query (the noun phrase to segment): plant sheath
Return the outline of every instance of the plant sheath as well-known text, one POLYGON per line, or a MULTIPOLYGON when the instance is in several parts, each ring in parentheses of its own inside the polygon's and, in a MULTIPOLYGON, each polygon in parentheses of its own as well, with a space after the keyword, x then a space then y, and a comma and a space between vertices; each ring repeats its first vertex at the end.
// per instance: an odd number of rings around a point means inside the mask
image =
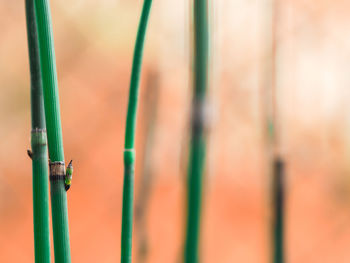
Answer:
POLYGON ((125 143, 124 156, 124 177, 123 196, 122 219, 121 242, 121 263, 127 263, 131 262, 132 252, 132 238, 133 216, 133 205, 134 183, 135 149, 134 150, 135 138, 135 132, 137 107, 139 88, 144 42, 148 23, 152 0, 145 0, 143 6, 139 25, 136 40, 134 51, 130 84, 129 98, 126 121, 125 143))
POLYGON ((35 0, 35 7, 38 29, 40 57, 40 61, 43 87, 45 114, 50 162, 51 205, 52 209, 52 218, 55 262, 62 262, 67 263, 71 262, 70 254, 67 203, 67 196, 64 185, 64 175, 65 171, 64 164, 64 156, 59 101, 55 55, 54 48, 52 26, 50 10, 49 4, 49 0, 35 0))
POLYGON ((190 152, 188 174, 188 195, 187 218, 187 225, 184 256, 185 263, 197 263, 199 260, 198 251, 199 243, 200 221, 202 186, 203 175, 205 163, 205 151, 206 147, 205 138, 205 128, 207 120, 205 114, 206 94, 208 83, 208 25, 208 5, 207 0, 195 0, 194 4, 194 83, 192 113, 192 122, 190 152))
POLYGON ((34 237, 35 259, 36 263, 50 263, 49 209, 48 176, 47 141, 45 123, 45 117, 43 99, 42 83, 41 79, 39 49, 36 20, 35 13, 34 0, 25 0, 27 31, 27 36, 29 57, 31 88, 31 124, 32 128, 31 135, 31 157, 32 161, 33 205, 34 237))

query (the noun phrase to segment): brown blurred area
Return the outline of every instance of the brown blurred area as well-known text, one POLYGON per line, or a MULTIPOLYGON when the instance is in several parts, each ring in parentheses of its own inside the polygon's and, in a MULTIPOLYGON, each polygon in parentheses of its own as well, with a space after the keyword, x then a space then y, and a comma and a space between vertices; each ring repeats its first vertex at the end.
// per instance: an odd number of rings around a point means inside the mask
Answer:
MULTIPOLYGON (((349 262, 350 224, 350 112, 349 108, 350 62, 350 5, 349 1, 280 0, 280 15, 278 27, 277 85, 282 147, 287 166, 286 227, 286 256, 289 263, 317 262, 328 263, 349 262)), ((74 177, 68 200, 72 262, 118 262, 120 255, 120 238, 123 171, 122 161, 126 108, 133 49, 142 2, 134 0, 87 0, 63 1, 51 0, 65 153, 66 160, 74 159, 74 177)), ((261 95, 266 54, 266 37, 264 25, 267 14, 265 1, 218 0, 210 1, 211 19, 211 69, 209 98, 213 115, 208 144, 207 164, 203 204, 201 242, 201 262, 233 262, 260 263, 270 262, 269 197, 269 177, 265 175, 262 106, 261 95)), ((137 135, 136 200, 139 192, 146 124, 143 109, 148 78, 157 73, 159 80, 159 97, 151 162, 153 177, 147 210, 148 262, 181 262, 185 226, 186 178, 189 110, 191 99, 190 43, 192 39, 190 10, 192 1, 154 0, 146 43, 141 85, 137 135)), ((30 146, 30 106, 29 71, 25 20, 24 1, 1 1, 0 6, 0 124, 0 262, 34 262, 31 163, 25 152, 30 146)), ((137 263, 137 241, 140 233, 134 229, 134 258, 137 263)))

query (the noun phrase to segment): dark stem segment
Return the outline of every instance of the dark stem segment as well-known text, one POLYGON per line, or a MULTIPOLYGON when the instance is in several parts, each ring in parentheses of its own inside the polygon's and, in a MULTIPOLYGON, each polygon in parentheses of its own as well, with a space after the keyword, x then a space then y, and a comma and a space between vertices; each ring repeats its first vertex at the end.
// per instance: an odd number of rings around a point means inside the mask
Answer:
POLYGON ((122 219, 121 252, 121 263, 128 263, 132 261, 132 237, 133 215, 133 208, 134 186, 134 167, 135 155, 134 151, 124 151, 124 175, 123 198, 122 219))
POLYGON ((278 88, 277 84, 278 74, 278 38, 278 28, 280 17, 280 0, 272 0, 270 8, 271 21, 270 28, 271 43, 270 44, 270 54, 268 69, 269 67, 268 77, 270 80, 269 86, 270 90, 270 100, 267 106, 271 107, 268 119, 269 147, 268 152, 272 153, 272 167, 270 168, 272 171, 272 190, 273 206, 272 229, 273 233, 272 237, 273 261, 275 263, 283 263, 284 261, 284 197, 286 185, 285 184, 285 161, 282 157, 281 152, 281 114, 278 105, 278 88))
POLYGON ((132 67, 127 114, 126 121, 125 143, 124 158, 124 177, 123 196, 121 242, 121 263, 129 263, 132 259, 132 238, 133 216, 133 203, 134 181, 135 150, 134 152, 135 136, 136 118, 138 99, 139 86, 143 53, 144 43, 149 17, 152 1, 153 0, 144 0, 141 16, 136 39, 132 67))
POLYGON ((273 190, 274 195, 273 200, 274 204, 273 217, 273 226, 274 248, 273 255, 274 259, 274 263, 284 263, 284 201, 285 193, 284 176, 285 178, 284 169, 285 171, 284 163, 282 159, 278 157, 276 157, 273 164, 274 169, 273 170, 273 183, 274 181, 273 190))
POLYGON ((194 3, 194 44, 195 48, 194 53, 194 86, 193 95, 192 118, 192 125, 190 151, 188 174, 188 196, 187 219, 186 239, 185 243, 184 260, 187 263, 197 263, 199 260, 199 251, 200 215, 201 211, 202 185, 205 162, 205 156, 206 142, 205 129, 207 124, 206 107, 206 92, 208 84, 208 5, 207 0, 195 0, 194 3))
POLYGON ((45 121, 42 86, 40 68, 39 48, 35 13, 34 0, 25 0, 26 13, 27 33, 29 56, 31 87, 31 118, 32 122, 31 143, 32 174, 33 192, 33 212, 34 234, 35 263, 46 263, 50 262, 50 246, 49 223, 49 205, 48 182, 48 169, 47 146, 47 139, 45 125, 45 121))
MULTIPOLYGON (((56 208, 66 207, 66 195, 63 194, 67 192, 66 191, 64 186, 65 174, 66 174, 65 169, 65 163, 61 161, 57 162, 50 162, 50 173, 51 195, 51 204, 53 208, 52 211, 52 222, 53 226, 63 227, 62 225, 66 219, 61 217, 59 209, 53 209, 56 208)), ((58 257, 62 260, 68 256, 62 252, 66 251, 64 246, 70 238, 65 234, 69 231, 65 232, 60 232, 53 241, 56 242, 55 250, 57 247, 57 252, 61 253, 55 253, 55 258, 58 257)), ((66 261, 55 261, 56 262, 68 262, 66 261)))
POLYGON ((188 174, 188 192, 187 223, 186 237, 185 250, 185 262, 188 263, 192 262, 197 263, 199 260, 198 250, 199 246, 200 220, 201 204, 203 172, 204 168, 205 156, 205 142, 203 134, 199 134, 194 138, 192 138, 188 174))
MULTIPOLYGON (((64 158, 62 133, 59 102, 57 78, 55 57, 51 17, 49 4, 49 0, 35 0, 35 7, 38 30, 40 57, 40 65, 43 83, 45 114, 47 129, 47 135, 50 161, 54 163, 59 162, 64 163, 64 158)), ((51 197, 52 219, 54 247, 55 262, 71 263, 68 222, 67 196, 64 184, 64 179, 59 180, 51 180, 51 197)))

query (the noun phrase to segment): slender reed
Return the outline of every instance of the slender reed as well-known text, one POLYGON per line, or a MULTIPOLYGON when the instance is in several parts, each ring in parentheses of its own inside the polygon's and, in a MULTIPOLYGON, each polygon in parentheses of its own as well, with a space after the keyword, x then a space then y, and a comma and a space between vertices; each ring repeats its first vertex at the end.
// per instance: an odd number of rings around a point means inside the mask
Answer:
POLYGON ((121 263, 127 263, 132 261, 132 237, 133 215, 133 204, 134 182, 134 174, 135 152, 134 148, 135 140, 135 131, 138 96, 140 78, 143 52, 144 42, 148 23, 152 0, 144 0, 135 46, 134 51, 129 93, 129 98, 126 121, 125 143, 124 156, 124 177, 123 196, 122 219, 121 242, 121 263))
POLYGON ((270 128, 272 160, 271 164, 272 166, 272 193, 273 211, 272 215, 273 243, 273 263, 284 263, 284 205, 285 186, 284 161, 281 154, 280 140, 281 135, 280 122, 280 113, 278 109, 277 75, 277 55, 278 41, 277 34, 279 19, 279 0, 274 0, 271 6, 272 24, 271 63, 271 90, 272 110, 270 128))
POLYGON ((31 135, 31 144, 32 150, 28 152, 32 160, 33 188, 33 207, 35 263, 46 263, 50 262, 49 211, 48 175, 47 141, 42 85, 40 67, 39 47, 35 14, 34 0, 25 0, 26 14, 27 34, 30 68, 31 90, 31 124, 32 128, 31 135))
POLYGON ((284 182, 284 161, 280 158, 276 157, 274 161, 273 168, 273 204, 274 208, 273 215, 273 232, 274 230, 273 236, 274 242, 273 263, 284 263, 284 247, 283 249, 284 241, 284 198, 285 192, 284 194, 285 189, 284 182))
POLYGON ((194 0, 194 7, 194 82, 193 98, 192 111, 192 121, 191 140, 188 173, 188 196, 187 219, 187 226, 185 246, 184 257, 184 262, 189 263, 197 263, 199 260, 198 250, 199 244, 200 220, 202 185, 203 175, 205 163, 205 151, 206 147, 205 138, 205 130, 206 118, 205 114, 206 94, 208 83, 208 5, 207 0, 194 0))
POLYGON ((43 86, 45 114, 50 162, 51 205, 52 209, 52 218, 55 262, 62 262, 67 263, 71 262, 68 223, 67 200, 67 196, 64 184, 65 172, 64 156, 60 115, 56 65, 53 38, 51 17, 49 4, 49 0, 35 0, 35 8, 37 21, 39 41, 40 61, 43 86))
POLYGON ((281 120, 278 105, 277 74, 278 37, 277 38, 279 19, 279 11, 280 0, 268 0, 269 3, 266 17, 269 22, 267 29, 267 60, 265 66, 266 70, 265 75, 266 82, 263 96, 265 97, 264 106, 265 117, 264 121, 266 138, 266 147, 265 151, 268 168, 268 173, 271 178, 271 189, 270 198, 272 206, 272 221, 270 226, 272 231, 271 247, 272 249, 272 262, 277 263, 284 263, 284 214, 285 176, 284 171, 285 163, 281 153, 281 126, 281 120))

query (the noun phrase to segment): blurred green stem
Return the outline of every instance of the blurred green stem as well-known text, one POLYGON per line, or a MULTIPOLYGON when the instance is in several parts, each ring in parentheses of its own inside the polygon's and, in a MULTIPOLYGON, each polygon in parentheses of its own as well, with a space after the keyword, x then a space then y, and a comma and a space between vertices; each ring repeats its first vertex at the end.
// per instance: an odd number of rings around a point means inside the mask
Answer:
POLYGON ((31 88, 31 120, 32 118, 31 145, 32 149, 31 151, 33 182, 33 209, 35 259, 35 263, 46 263, 50 262, 49 206, 48 179, 47 137, 46 132, 42 85, 40 70, 39 48, 35 13, 34 0, 25 0, 26 14, 27 34, 29 57, 31 88))
POLYGON ((266 20, 266 61, 264 67, 264 75, 265 81, 262 94, 263 100, 263 108, 262 108, 264 125, 265 141, 265 153, 267 168, 266 170, 271 182, 269 197, 271 208, 271 222, 269 222, 269 228, 271 228, 271 249, 272 251, 271 262, 278 263, 284 263, 284 208, 285 180, 284 181, 285 174, 284 170, 285 162, 281 153, 281 119, 278 104, 278 98, 279 92, 277 83, 278 77, 278 29, 280 13, 280 0, 267 0, 266 10, 264 10, 264 17, 266 20))
POLYGON ((184 257, 185 263, 197 263, 199 259, 198 251, 199 247, 200 218, 201 207, 202 185, 203 175, 205 163, 205 132, 206 118, 205 114, 206 94, 208 83, 208 5, 207 0, 194 0, 194 48, 194 86, 193 95, 192 118, 192 128, 188 174, 188 196, 187 219, 187 226, 184 257))
POLYGON ((274 246, 273 259, 274 257, 273 263, 284 263, 284 225, 283 227, 284 221, 284 190, 285 192, 284 185, 284 164, 282 159, 276 157, 273 164, 273 200, 274 204, 273 215, 273 230, 274 246))
POLYGON ((124 175, 123 198, 121 241, 121 263, 129 263, 132 259, 132 237, 133 215, 133 203, 134 181, 135 151, 134 147, 135 141, 135 134, 136 118, 138 98, 141 69, 145 36, 148 23, 152 0, 145 0, 142 11, 135 44, 134 53, 130 83, 129 98, 127 113, 125 138, 124 161, 124 175))
POLYGON ((65 172, 64 157, 60 111, 55 57, 51 17, 49 4, 49 0, 35 0, 35 8, 37 21, 39 41, 40 59, 41 71, 43 83, 45 114, 47 129, 47 133, 50 162, 51 205, 52 207, 52 218, 54 246, 55 263, 62 262, 67 263, 71 262, 68 222, 67 201, 67 196, 64 185, 64 176, 65 172))
POLYGON ((147 211, 153 183, 153 170, 152 155, 154 147, 154 140, 157 114, 159 91, 159 75, 158 71, 149 70, 145 90, 145 94, 143 112, 145 126, 143 132, 144 138, 143 155, 143 163, 140 178, 138 197, 135 206, 135 228, 138 233, 138 239, 137 262, 140 263, 147 262, 148 251, 149 247, 148 242, 147 219, 147 211))

